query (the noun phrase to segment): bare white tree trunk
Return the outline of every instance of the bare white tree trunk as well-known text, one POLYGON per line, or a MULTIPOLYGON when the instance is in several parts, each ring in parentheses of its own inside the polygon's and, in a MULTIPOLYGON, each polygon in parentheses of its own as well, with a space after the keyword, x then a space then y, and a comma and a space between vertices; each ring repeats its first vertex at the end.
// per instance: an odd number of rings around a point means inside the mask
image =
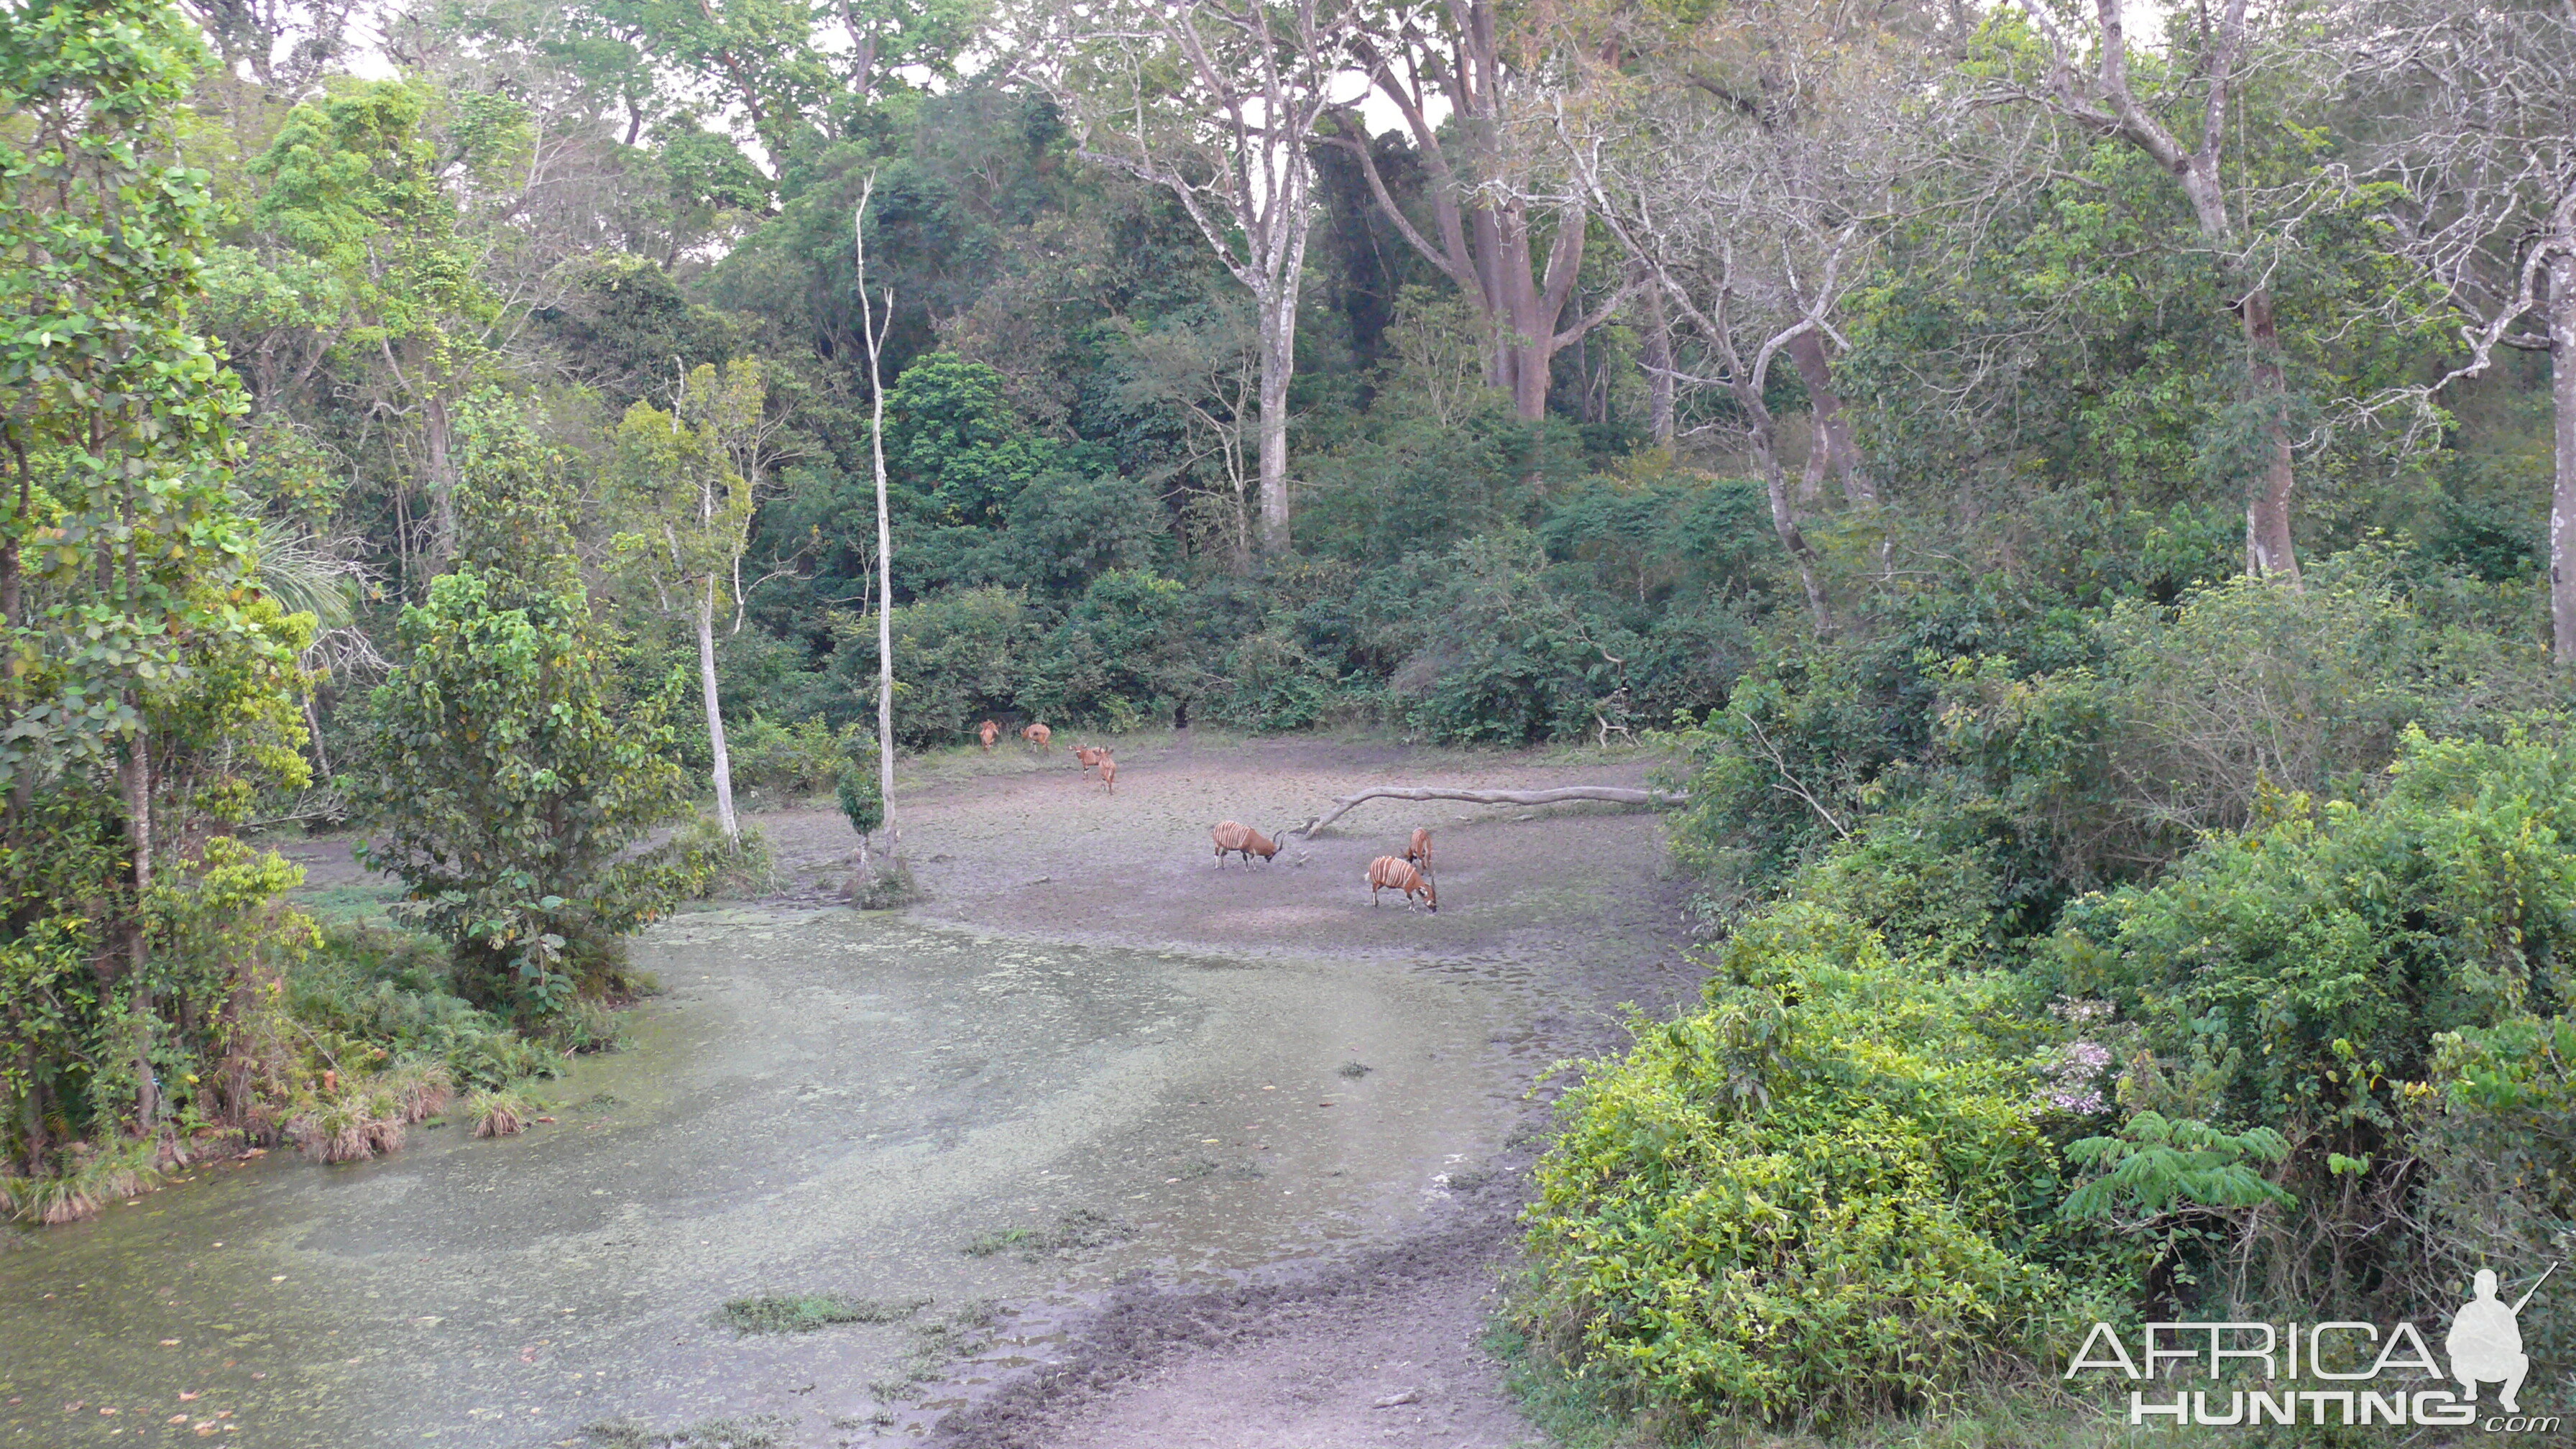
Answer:
POLYGON ((713 623, 716 582, 711 575, 706 581, 695 619, 703 702, 711 750, 713 780, 720 826, 729 842, 739 842, 739 831, 730 776, 729 755, 721 710, 716 667, 713 623))
POLYGON ((2555 479, 2549 529, 2549 573, 2553 635, 2553 658, 2562 669, 2576 667, 2576 251, 2561 249, 2550 264, 2549 336, 2554 414, 2555 479))
MULTIPOLYGON (((1272 555, 1285 554, 1291 546, 1291 506, 1287 438, 1287 397, 1294 370, 1296 288, 1292 283, 1283 295, 1264 307, 1259 376, 1259 459, 1262 550, 1272 555)), ((1296 250, 1300 256, 1287 267, 1292 276, 1301 269, 1305 230, 1300 227, 1296 250)))
MULTIPOLYGON (((880 656, 877 719, 882 828, 889 835, 889 851, 900 855, 900 837, 893 804, 895 752, 892 736, 893 675, 891 621, 891 549, 888 477, 883 446, 884 390, 881 372, 881 351, 884 334, 877 323, 865 277, 864 214, 873 192, 874 174, 866 181, 854 219, 857 277, 870 375, 872 407, 870 438, 875 497, 878 562, 878 648, 880 656)), ((885 326, 891 326, 891 291, 885 326)))
POLYGON ((869 346, 872 384, 876 397, 872 411, 872 457, 875 479, 877 540, 879 553, 878 646, 880 660, 877 711, 882 828, 889 835, 889 850, 900 851, 900 837, 893 804, 895 759, 892 724, 893 679, 891 621, 891 549, 886 470, 882 445, 883 406, 881 382, 876 380, 880 341, 872 340, 869 346))

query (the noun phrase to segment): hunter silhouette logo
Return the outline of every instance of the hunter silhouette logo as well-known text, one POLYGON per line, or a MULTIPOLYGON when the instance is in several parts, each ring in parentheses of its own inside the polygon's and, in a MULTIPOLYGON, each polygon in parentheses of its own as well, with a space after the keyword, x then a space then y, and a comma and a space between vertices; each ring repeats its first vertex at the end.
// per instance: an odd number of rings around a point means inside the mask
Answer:
POLYGON ((2105 1369, 2147 1386, 2168 1380, 2170 1387, 2131 1389, 2128 1422, 2212 1426, 2468 1426, 2509 1434, 2556 1433, 2562 1417, 2523 1415, 2518 1399, 2533 1366, 2522 1342, 2518 1315, 2557 1270, 2554 1262, 2510 1306, 2499 1297, 2500 1275, 2488 1268, 2474 1274, 2472 1299, 2457 1310, 2443 1340, 2448 1373, 2414 1322, 2151 1322, 2143 1325, 2135 1358, 2109 1323, 2096 1323, 2064 1373, 2066 1379, 2105 1369), (2476 1404, 2480 1384, 2498 1385, 2501 1415, 2481 1418, 2476 1404), (2180 1382, 2172 1382, 2184 1364, 2193 1370, 2180 1382))
POLYGON ((2555 1262, 2510 1308, 2497 1299, 2498 1277, 2492 1269, 2480 1269, 2475 1276, 2473 1300, 2459 1309, 2444 1344, 2452 1363, 2452 1377, 2462 1384, 2467 1400, 2475 1402, 2480 1382, 2501 1383, 2500 1405, 2508 1414, 2520 1411, 2517 1397, 2531 1366, 2522 1348, 2518 1322, 2519 1312, 2555 1270, 2555 1262))

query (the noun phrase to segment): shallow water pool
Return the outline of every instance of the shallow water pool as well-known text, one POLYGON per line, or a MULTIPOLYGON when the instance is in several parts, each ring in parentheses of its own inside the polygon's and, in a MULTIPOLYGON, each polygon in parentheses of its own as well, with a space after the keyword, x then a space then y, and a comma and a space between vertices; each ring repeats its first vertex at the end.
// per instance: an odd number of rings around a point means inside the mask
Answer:
POLYGON ((214 1168, 73 1227, 0 1235, 0 1446, 220 1442, 277 1449, 393 1444, 500 1446, 583 1443, 583 1425, 624 1416, 667 1427, 753 1411, 792 1416, 787 1443, 866 1442, 921 1334, 976 1301, 1078 1292, 1140 1267, 1183 1276, 1230 1274, 1403 1223, 1436 1194, 1446 1166, 1492 1149, 1528 1076, 1506 1045, 1525 1036, 1524 995, 1468 973, 1381 962, 1245 962, 1182 954, 1038 944, 853 913, 722 910, 667 921, 638 942, 637 961, 668 989, 632 1014, 633 1046, 541 1088, 555 1120, 513 1140, 471 1141, 461 1127, 413 1131, 406 1151, 375 1163, 323 1168, 284 1156, 214 1168), (904 1321, 786 1337, 738 1337, 711 1316, 734 1296, 828 1290, 928 1305, 904 1321), (969 1255, 968 1244, 1052 1226, 1082 1212, 1091 1246, 969 1255))

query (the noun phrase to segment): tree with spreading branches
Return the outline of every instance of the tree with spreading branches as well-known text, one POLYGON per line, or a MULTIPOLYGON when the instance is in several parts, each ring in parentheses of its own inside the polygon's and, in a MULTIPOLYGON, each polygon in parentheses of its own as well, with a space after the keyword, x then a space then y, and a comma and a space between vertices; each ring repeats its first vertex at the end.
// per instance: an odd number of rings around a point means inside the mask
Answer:
POLYGON ((1162 189, 1174 198, 1254 303, 1259 359, 1257 400, 1261 542, 1265 553, 1283 553, 1290 547, 1292 507, 1287 462, 1288 404, 1306 252, 1316 213, 1311 146, 1321 123, 1350 83, 1339 71, 1344 14, 1337 0, 1293 0, 1274 6, 1255 0, 1108 0, 1094 4, 1028 6, 1022 52, 1030 75, 1049 89, 1075 127, 1084 158, 1162 189))
POLYGON ((2298 585, 2300 575, 2290 524, 2296 471, 2286 369, 2267 261, 2281 240, 2251 223, 2243 193, 2229 178, 2231 119, 2248 72, 2263 56, 2265 38, 2247 0, 2225 0, 2219 11, 2172 17, 2170 54, 2135 57, 2121 0, 2092 0, 2090 17, 2042 0, 2019 0, 2018 12, 2043 43, 2038 80, 1997 77, 1998 90, 2046 109, 2095 135, 2137 148, 2173 179, 2189 203, 2200 237, 2222 268, 2245 350, 2247 399, 2261 415, 2264 457, 2246 497, 2245 571, 2298 585))
POLYGON ((2514 0, 2468 8, 2433 0, 2357 0, 2335 13, 2334 35, 2357 119, 2360 175, 2396 185, 2399 199, 2389 214, 2398 251, 2429 279, 2456 318, 2463 359, 2423 393, 2487 371, 2503 348, 2549 355, 2555 478, 2546 540, 2553 654, 2562 667, 2576 666, 2576 123, 2576 9, 2560 0, 2514 0))

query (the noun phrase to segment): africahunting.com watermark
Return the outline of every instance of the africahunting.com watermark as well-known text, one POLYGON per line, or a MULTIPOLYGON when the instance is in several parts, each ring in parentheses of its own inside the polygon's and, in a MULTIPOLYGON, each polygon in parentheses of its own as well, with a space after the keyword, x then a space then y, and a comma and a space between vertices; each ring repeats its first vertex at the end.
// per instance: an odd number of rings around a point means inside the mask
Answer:
POLYGON ((2556 1433, 2564 1427, 2561 1415, 2527 1412, 2519 1400, 2533 1366, 2523 1347, 2517 1316, 2554 1271, 2554 1264, 2511 1305, 2500 1300, 2498 1274, 2482 1269, 2475 1276, 2473 1298, 2455 1313, 2442 1341, 2447 1368, 2414 1323, 2320 1322, 2153 1322, 2140 1329, 2135 1356, 2110 1325, 2096 1322, 2069 1364, 2063 1378, 2102 1372, 2155 1383, 2193 1365, 2210 1380, 2260 1381, 2263 1386, 2129 1391, 2129 1424, 2224 1426, 2296 1425, 2475 1426, 2497 1433, 2556 1433), (2497 1390, 2482 1403, 2481 1386, 2497 1390))

